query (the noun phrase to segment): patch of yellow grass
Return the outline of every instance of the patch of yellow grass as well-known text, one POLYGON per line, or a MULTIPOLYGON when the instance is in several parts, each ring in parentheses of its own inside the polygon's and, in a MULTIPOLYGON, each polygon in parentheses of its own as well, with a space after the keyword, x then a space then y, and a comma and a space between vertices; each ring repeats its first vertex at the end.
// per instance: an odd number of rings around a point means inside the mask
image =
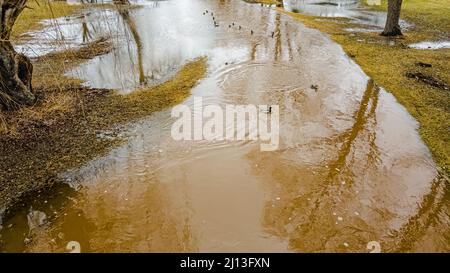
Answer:
POLYGON ((77 100, 76 97, 68 92, 54 92, 47 95, 42 103, 34 106, 20 108, 15 113, 13 122, 8 122, 2 118, 2 114, 0 111, 0 135, 4 134, 8 134, 13 136, 20 137, 20 134, 17 130, 21 123, 41 123, 47 125, 51 125, 57 119, 69 114, 77 109, 76 108, 75 104, 77 100))
POLYGON ((417 50, 406 47, 407 44, 422 41, 426 39, 438 39, 443 35, 448 35, 448 28, 450 24, 450 16, 444 19, 442 14, 448 14, 449 0, 429 0, 425 1, 413 0, 406 0, 405 8, 402 12, 403 16, 411 19, 417 26, 413 31, 407 32, 403 37, 394 39, 396 44, 392 47, 387 44, 387 38, 381 36, 377 33, 347 33, 344 28, 356 26, 350 22, 343 20, 328 19, 280 11, 290 15, 307 26, 318 29, 327 34, 335 41, 341 44, 346 53, 378 84, 394 95, 400 103, 404 105, 412 116, 418 120, 420 124, 419 133, 430 149, 436 161, 448 175, 450 168, 450 91, 430 86, 414 79, 407 78, 405 74, 409 71, 418 71, 434 77, 448 84, 450 83, 450 49, 430 50, 417 50), (432 64, 430 68, 417 67, 416 62, 422 62, 432 64), (429 18, 430 22, 422 24, 422 17, 425 13, 429 18))
POLYGON ((63 1, 35 0, 30 0, 27 4, 28 8, 25 9, 20 15, 14 26, 12 36, 17 37, 29 31, 34 30, 40 29, 41 27, 40 21, 45 19, 49 19, 67 16, 72 15, 77 12, 83 9, 83 5, 70 5, 63 1))
POLYGON ((190 95, 190 91, 197 83, 199 79, 203 78, 206 73, 207 66, 205 57, 190 62, 183 66, 173 78, 165 82, 155 86, 144 87, 127 95, 112 95, 107 103, 102 103, 98 110, 98 114, 107 116, 112 120, 120 121, 124 119, 129 119, 138 118, 177 104, 180 103, 190 95))
MULTIPOLYGON (((401 17, 416 24, 418 31, 433 32, 450 32, 450 0, 404 0, 402 6, 401 17)), ((367 6, 371 9, 382 11, 387 11, 387 0, 381 0, 381 5, 375 6, 367 6)), ((361 2, 365 4, 365 1, 361 2)))
MULTIPOLYGON (((119 137, 107 138, 100 138, 93 132, 105 130, 114 132, 117 125, 131 122, 181 102, 190 95, 190 91, 205 74, 207 66, 206 58, 199 58, 186 64, 168 81, 155 86, 143 88, 129 95, 120 95, 110 90, 100 89, 85 89, 80 86, 61 86, 55 89, 52 82, 49 88, 44 87, 45 82, 41 82, 43 90, 41 101, 34 106, 21 109, 17 111, 3 113, 9 122, 8 135, 0 135, 0 152, 1 156, 0 165, 0 187, 5 187, 5 191, 0 191, 0 207, 8 207, 19 201, 24 194, 50 186, 57 174, 69 169, 78 168, 93 158, 103 155, 121 143, 123 139, 119 137), (33 181, 27 178, 34 177, 33 181)), ((47 57, 46 62, 53 60, 55 64, 62 60, 61 53, 56 53, 47 57)), ((36 65, 38 71, 48 69, 46 64, 42 66, 36 65)), ((58 70, 61 75, 64 70, 58 70)))
POLYGON ((276 5, 280 3, 282 1, 272 0, 243 0, 248 3, 252 3, 257 4, 255 3, 270 5, 276 5))
POLYGON ((45 110, 42 112, 44 116, 46 115, 53 116, 57 114, 64 114, 70 112, 70 109, 73 109, 76 100, 73 95, 70 94, 65 92, 60 92, 62 93, 58 93, 52 94, 46 98, 45 102, 42 106, 45 110))
POLYGON ((8 131, 7 123, 1 111, 0 112, 0 135, 8 131))

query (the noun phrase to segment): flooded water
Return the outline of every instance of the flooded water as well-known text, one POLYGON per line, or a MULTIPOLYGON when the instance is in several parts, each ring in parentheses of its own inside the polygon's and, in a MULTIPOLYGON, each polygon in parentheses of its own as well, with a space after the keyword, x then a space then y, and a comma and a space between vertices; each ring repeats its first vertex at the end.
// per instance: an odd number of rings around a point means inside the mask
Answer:
MULTIPOLYGON (((288 11, 321 17, 336 18, 349 18, 352 22, 362 25, 358 28, 350 28, 346 31, 353 32, 379 32, 383 30, 386 22, 386 13, 384 12, 371 11, 361 4, 362 0, 284 0, 284 8, 288 11)), ((411 27, 409 23, 403 20, 400 20, 400 27, 405 30, 411 27)), ((376 1, 367 0, 365 2, 369 5, 376 5, 376 1)))
POLYGON ((112 30, 110 27, 117 19, 115 13, 109 10, 96 9, 74 16, 45 20, 40 23, 44 26, 41 30, 33 31, 26 33, 27 38, 26 42, 15 45, 15 49, 19 52, 31 57, 39 57, 55 51, 59 51, 67 49, 76 48, 103 37, 109 37, 112 30))
POLYGON ((434 41, 436 42, 430 41, 423 41, 425 42, 421 42, 412 44, 409 45, 410 48, 419 49, 435 50, 437 49, 450 48, 450 41, 434 41))
POLYGON ((418 125, 392 95, 376 85, 343 51, 341 47, 317 30, 309 29, 272 8, 238 1, 179 0, 158 2, 135 9, 112 13, 111 18, 123 24, 117 32, 115 51, 87 62, 71 73, 85 79, 90 86, 116 88, 129 93, 133 87, 163 80, 171 75, 186 62, 200 56, 208 56, 208 72, 184 103, 191 107, 195 96, 202 96, 204 104, 275 104, 280 106, 280 148, 272 152, 262 152, 257 141, 174 141, 170 135, 173 122, 169 109, 130 125, 126 131, 129 141, 105 157, 94 160, 82 168, 61 174, 61 179, 65 182, 4 219, 0 233, 1 251, 50 252, 67 252, 66 246, 69 241, 79 241, 82 252, 168 252, 172 251, 229 252, 368 252, 367 245, 370 241, 380 242, 382 251, 446 251, 450 249, 448 181, 440 177, 429 151, 417 133, 418 125), (213 15, 219 26, 214 27, 213 15))
POLYGON ((327 1, 319 0, 288 0, 283 3, 286 10, 298 13, 302 13, 315 16, 326 17, 349 18, 354 20, 359 23, 381 27, 384 27, 386 20, 386 14, 381 12, 375 12, 364 10, 361 6, 360 1, 356 0, 325 0, 327 1))

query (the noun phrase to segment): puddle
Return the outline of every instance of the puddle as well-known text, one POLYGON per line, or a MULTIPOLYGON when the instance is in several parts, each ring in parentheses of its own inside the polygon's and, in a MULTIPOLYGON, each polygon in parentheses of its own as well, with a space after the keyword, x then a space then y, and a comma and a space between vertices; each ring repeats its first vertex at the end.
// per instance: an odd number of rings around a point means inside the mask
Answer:
MULTIPOLYGON (((104 56, 91 60, 68 74, 86 80, 86 85, 94 87, 117 89, 125 93, 129 92, 142 85, 158 83, 168 78, 188 60, 205 55, 214 48, 211 42, 217 31, 210 16, 197 15, 195 19, 182 15, 188 13, 186 3, 183 1, 176 5, 171 2, 155 2, 159 5, 148 5, 136 9, 116 11, 116 23, 122 27, 116 30, 114 37, 122 37, 116 42, 116 50, 104 56), (120 69, 103 69, 106 67, 120 67, 120 69), (135 32, 133 26, 138 26, 135 32), (177 13, 181 16, 173 16, 177 13), (186 27, 179 26, 186 25, 186 27)), ((221 39, 227 39, 226 32, 221 39)))
MULTIPOLYGON (((350 32, 367 32, 382 31, 384 28, 386 20, 386 13, 384 12, 369 11, 357 0, 284 0, 284 9, 291 12, 299 13, 316 16, 334 18, 347 18, 351 19, 353 23, 361 24, 363 26, 357 29, 353 28, 346 30, 350 32)), ((411 25, 402 19, 400 25, 402 29, 407 29, 411 27, 411 25)), ((369 4, 373 3, 369 0, 369 4)))
POLYGON ((352 32, 356 33, 361 32, 380 32, 380 29, 378 28, 371 28, 373 29, 365 28, 345 28, 344 30, 348 32, 352 32))
POLYGON ((381 12, 371 12, 361 8, 359 1, 351 0, 325 0, 327 1, 319 0, 287 0, 284 5, 285 9, 292 12, 303 13, 309 15, 324 17, 338 17, 349 18, 359 23, 381 27, 384 27, 386 19, 386 14, 381 12))
POLYGON ((425 42, 421 42, 408 45, 408 47, 416 49, 433 50, 439 49, 450 48, 450 41, 438 41, 434 42, 430 41, 423 41, 425 42))
MULTIPOLYGON (((448 251, 448 185, 440 180, 429 151, 417 133, 418 125, 392 95, 375 85, 351 59, 347 57, 340 46, 318 31, 306 28, 288 16, 277 13, 275 9, 238 1, 177 0, 160 2, 156 5, 128 10, 124 16, 116 12, 114 17, 121 26, 118 37, 129 37, 114 52, 89 61, 73 72, 95 87, 118 87, 127 92, 140 83, 140 79, 165 78, 189 59, 204 55, 208 57, 208 75, 192 90, 193 96, 203 96, 203 104, 278 104, 280 108, 280 149, 273 152, 261 152, 258 143, 253 141, 179 142, 172 139, 170 133, 173 120, 168 109, 129 126, 126 131, 129 141, 106 156, 95 160, 80 169, 61 174, 62 188, 36 198, 31 204, 5 218, 0 231, 0 251, 65 252, 68 241, 79 241, 83 252, 180 252, 189 251, 212 252, 313 252, 367 252, 368 241, 380 241, 383 251, 448 251), (210 14, 202 15, 206 10, 213 13, 220 26, 215 27, 210 14)), ((192 96, 183 103, 189 106, 194 105, 192 96)))
POLYGON ((115 22, 115 17, 113 11, 103 10, 93 10, 88 12, 84 12, 80 15, 53 19, 45 20, 42 21, 43 29, 26 33, 28 41, 24 44, 19 44, 14 46, 17 51, 33 58, 42 56, 50 53, 83 46, 90 42, 97 40, 100 38, 112 36, 110 25, 115 22))

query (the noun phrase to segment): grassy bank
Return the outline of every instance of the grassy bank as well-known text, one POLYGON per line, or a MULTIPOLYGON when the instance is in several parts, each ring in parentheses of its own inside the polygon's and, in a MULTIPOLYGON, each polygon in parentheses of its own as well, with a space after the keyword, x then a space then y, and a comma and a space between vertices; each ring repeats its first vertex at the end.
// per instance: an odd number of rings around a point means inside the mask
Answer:
POLYGON ((78 167, 95 157, 103 155, 116 145, 122 143, 123 139, 116 137, 118 125, 126 124, 183 101, 190 93, 191 89, 206 72, 206 62, 204 58, 195 60, 185 65, 171 80, 156 86, 141 89, 130 95, 122 96, 112 90, 98 89, 86 89, 80 85, 80 81, 65 77, 62 72, 86 59, 108 52, 111 48, 107 41, 99 41, 81 49, 62 52, 46 56, 37 60, 34 65, 35 70, 33 82, 38 99, 36 105, 12 112, 3 112, 4 129, 0 136, 0 208, 25 201, 28 194, 51 186, 58 182, 57 174, 69 169, 78 167), (100 132, 108 131, 108 138, 99 137, 100 132))
MULTIPOLYGON (((412 116, 418 120, 420 124, 419 132, 431 151, 437 164, 448 174, 450 165, 450 90, 446 89, 450 82, 450 49, 430 50, 420 50, 408 48, 407 44, 422 41, 426 39, 438 40, 444 37, 450 37, 450 0, 411 0, 406 2, 401 15, 415 25, 413 29, 405 33, 403 37, 390 40, 375 33, 349 33, 343 29, 350 27, 360 27, 345 19, 330 19, 285 12, 304 24, 329 34, 332 39, 340 44, 349 56, 378 84, 395 95, 399 102, 405 106, 412 116), (411 73, 424 75, 428 78, 439 83, 436 87, 416 77, 408 77, 411 73), (396 45, 388 45, 393 41, 396 45)), ((386 8, 386 3, 377 9, 386 8)))
POLYGON ((253 4, 259 4, 272 5, 276 5, 280 3, 276 0, 244 0, 245 2, 253 4))
MULTIPOLYGON (((450 14, 450 0, 404 0, 402 5, 401 18, 414 23, 416 32, 425 33, 435 37, 439 37, 445 35, 450 33, 450 26, 449 22, 450 14)), ((381 0, 381 5, 365 6, 369 9, 377 11, 387 11, 387 0, 381 0)), ((367 1, 360 1, 364 4, 367 1)))
MULTIPOLYGON (((116 145, 120 144, 123 140, 115 136, 117 126, 128 123, 180 102, 190 94, 190 90, 206 72, 206 59, 195 60, 185 65, 171 80, 159 85, 141 89, 128 96, 120 96, 113 90, 83 88, 81 80, 64 76, 64 72, 96 56, 108 53, 112 50, 112 46, 106 38, 91 43, 85 47, 52 54, 34 60, 33 87, 38 100, 35 105, 11 112, 0 112, 0 209, 26 201, 29 194, 51 186, 58 182, 57 174, 66 170, 79 167, 86 162, 109 151, 116 145), (99 138, 99 132, 108 131, 108 138, 99 138)), ((14 26, 13 39, 24 38, 23 33, 41 28, 40 20, 74 15, 87 6, 77 5, 69 5, 65 2, 38 0, 28 2, 29 9, 25 9, 14 26)))
POLYGON ((25 33, 29 31, 40 29, 42 25, 40 23, 41 20, 56 18, 60 17, 69 16, 75 14, 85 7, 82 5, 69 5, 64 1, 57 1, 55 2, 47 0, 34 0, 32 1, 28 1, 27 6, 28 6, 20 15, 13 29, 13 38, 16 38, 25 33))

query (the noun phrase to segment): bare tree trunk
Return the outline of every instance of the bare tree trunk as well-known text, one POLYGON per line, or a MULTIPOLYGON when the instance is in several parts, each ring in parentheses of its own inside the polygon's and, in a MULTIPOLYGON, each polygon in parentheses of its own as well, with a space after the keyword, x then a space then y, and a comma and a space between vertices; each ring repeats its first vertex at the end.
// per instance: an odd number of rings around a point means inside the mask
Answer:
POLYGON ((138 65, 139 73, 139 83, 142 85, 146 84, 146 79, 144 71, 143 62, 143 53, 142 51, 143 47, 141 38, 137 30, 137 26, 130 16, 129 11, 129 6, 128 8, 129 0, 115 0, 116 5, 118 12, 121 16, 125 24, 127 24, 130 31, 135 41, 137 50, 138 65))
POLYGON ((393 36, 402 35, 401 29, 399 25, 401 7, 402 3, 402 0, 388 0, 388 8, 387 19, 386 23, 385 28, 381 35, 386 36, 393 36))
POLYGON ((19 105, 27 104, 31 104, 35 101, 35 97, 32 91, 32 87, 31 83, 33 67, 29 58, 24 55, 17 53, 14 49, 10 41, 10 38, 13 26, 18 17, 25 7, 27 0, 0 0, 0 75, 0 107, 7 109, 11 109, 15 108, 19 105))

